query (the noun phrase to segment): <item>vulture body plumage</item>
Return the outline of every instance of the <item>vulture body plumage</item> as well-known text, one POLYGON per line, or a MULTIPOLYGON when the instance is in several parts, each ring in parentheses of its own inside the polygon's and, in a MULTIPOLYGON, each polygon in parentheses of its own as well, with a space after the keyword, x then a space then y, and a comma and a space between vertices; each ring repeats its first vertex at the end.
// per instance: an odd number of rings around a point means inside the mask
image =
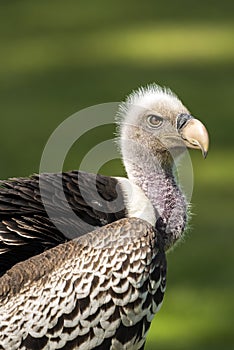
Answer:
POLYGON ((208 146, 208 134, 203 124, 192 116, 177 97, 169 89, 163 89, 155 84, 132 93, 121 106, 118 114, 119 134, 119 143, 128 178, 110 177, 75 171, 53 174, 35 175, 29 178, 16 178, 0 182, 0 349, 71 349, 90 350, 143 349, 150 324, 162 303, 166 282, 166 263, 165 252, 181 238, 187 223, 187 202, 178 185, 174 175, 174 159, 182 153, 184 147, 199 148, 206 157, 208 146))

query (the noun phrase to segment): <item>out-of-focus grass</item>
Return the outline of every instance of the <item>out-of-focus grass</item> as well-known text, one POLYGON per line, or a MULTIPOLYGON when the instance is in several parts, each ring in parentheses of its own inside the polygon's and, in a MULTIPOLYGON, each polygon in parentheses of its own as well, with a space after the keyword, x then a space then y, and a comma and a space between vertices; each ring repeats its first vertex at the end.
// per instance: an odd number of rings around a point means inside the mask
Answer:
POLYGON ((117 26, 108 31, 101 27, 94 32, 80 33, 74 30, 69 32, 53 31, 51 35, 37 35, 37 40, 32 36, 18 38, 17 43, 5 40, 4 44, 5 48, 1 56, 2 65, 0 67, 1 76, 12 74, 28 74, 34 71, 40 72, 46 70, 66 67, 68 60, 70 67, 94 67, 98 64, 117 64, 121 63, 142 66, 149 65, 154 67, 158 65, 169 66, 183 63, 187 65, 193 63, 205 64, 210 63, 221 63, 226 64, 234 60, 234 47, 233 43, 234 29, 233 24, 194 23, 186 22, 182 24, 174 23, 156 23, 131 25, 127 24, 121 27, 117 26), (187 43, 192 42, 192 47, 187 43))
MULTIPOLYGON (((210 2, 198 1, 193 5, 184 0, 168 3, 149 0, 143 6, 142 2, 119 0, 116 4, 101 0, 97 3, 82 0, 78 2, 72 0, 55 2, 23 0, 19 1, 1 1, 0 6, 0 40, 1 44, 0 67, 0 105, 1 117, 0 158, 1 162, 0 177, 25 176, 38 171, 41 155, 46 141, 55 128, 67 117, 81 108, 100 103, 120 100, 133 89, 153 81, 171 87, 181 97, 192 113, 206 123, 211 137, 211 150, 205 162, 197 151, 192 151, 195 184, 192 200, 193 204, 192 229, 183 243, 168 255, 168 284, 164 305, 152 324, 146 349, 172 350, 177 349, 232 349, 234 345, 233 326, 234 304, 233 300, 234 288, 233 273, 234 257, 233 238, 234 226, 233 209, 234 187, 233 139, 234 53, 233 37, 234 33, 234 4, 233 0, 222 2, 217 0, 210 2)), ((90 148, 112 135, 113 127, 102 128, 96 133, 92 131, 75 144, 65 161, 64 169, 76 168, 78 163, 90 148)), ((120 161, 112 161, 102 167, 101 171, 106 174, 123 175, 124 171, 120 161)))
POLYGON ((205 289, 201 288, 197 289, 178 289, 176 288, 168 292, 165 302, 165 306, 159 315, 155 319, 152 325, 147 342, 147 349, 209 349, 232 349, 233 344, 232 327, 233 314, 234 310, 233 306, 230 307, 226 301, 232 299, 232 292, 221 288, 220 290, 205 289))

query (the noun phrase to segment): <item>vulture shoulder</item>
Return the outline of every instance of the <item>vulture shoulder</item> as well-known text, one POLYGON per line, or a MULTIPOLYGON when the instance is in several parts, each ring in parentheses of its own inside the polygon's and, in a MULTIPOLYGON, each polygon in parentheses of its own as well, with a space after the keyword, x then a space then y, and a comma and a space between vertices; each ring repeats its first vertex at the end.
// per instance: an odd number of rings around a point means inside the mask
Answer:
POLYGON ((144 345, 146 334, 154 315, 160 307, 164 294, 166 279, 166 261, 161 237, 149 223, 141 219, 135 218, 127 218, 107 225, 92 232, 51 249, 39 255, 17 264, 0 278, 0 348, 5 349, 51 349, 55 348, 66 349, 142 349, 144 345))

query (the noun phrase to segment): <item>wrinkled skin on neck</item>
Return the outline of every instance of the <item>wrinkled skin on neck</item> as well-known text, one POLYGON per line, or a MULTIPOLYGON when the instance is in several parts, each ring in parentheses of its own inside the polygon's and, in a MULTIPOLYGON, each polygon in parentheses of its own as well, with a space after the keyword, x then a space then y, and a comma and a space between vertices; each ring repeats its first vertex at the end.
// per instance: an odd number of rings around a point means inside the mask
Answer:
POLYGON ((129 179, 141 188, 150 200, 154 208, 156 217, 156 228, 162 236, 165 244, 165 251, 170 248, 181 238, 187 222, 187 205, 185 197, 179 187, 175 178, 173 170, 174 166, 174 162, 169 152, 158 153, 156 158, 149 154, 147 157, 152 158, 147 161, 142 159, 142 154, 135 149, 134 163, 131 159, 125 159, 125 165, 129 179))

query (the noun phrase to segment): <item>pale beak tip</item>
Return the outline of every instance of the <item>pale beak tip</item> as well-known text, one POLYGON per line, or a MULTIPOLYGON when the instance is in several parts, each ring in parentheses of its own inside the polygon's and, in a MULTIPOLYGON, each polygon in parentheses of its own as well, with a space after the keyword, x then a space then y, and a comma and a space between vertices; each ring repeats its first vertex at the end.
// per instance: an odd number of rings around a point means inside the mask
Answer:
POLYGON ((208 155, 208 151, 202 150, 202 154, 204 159, 206 159, 207 155, 208 155))

